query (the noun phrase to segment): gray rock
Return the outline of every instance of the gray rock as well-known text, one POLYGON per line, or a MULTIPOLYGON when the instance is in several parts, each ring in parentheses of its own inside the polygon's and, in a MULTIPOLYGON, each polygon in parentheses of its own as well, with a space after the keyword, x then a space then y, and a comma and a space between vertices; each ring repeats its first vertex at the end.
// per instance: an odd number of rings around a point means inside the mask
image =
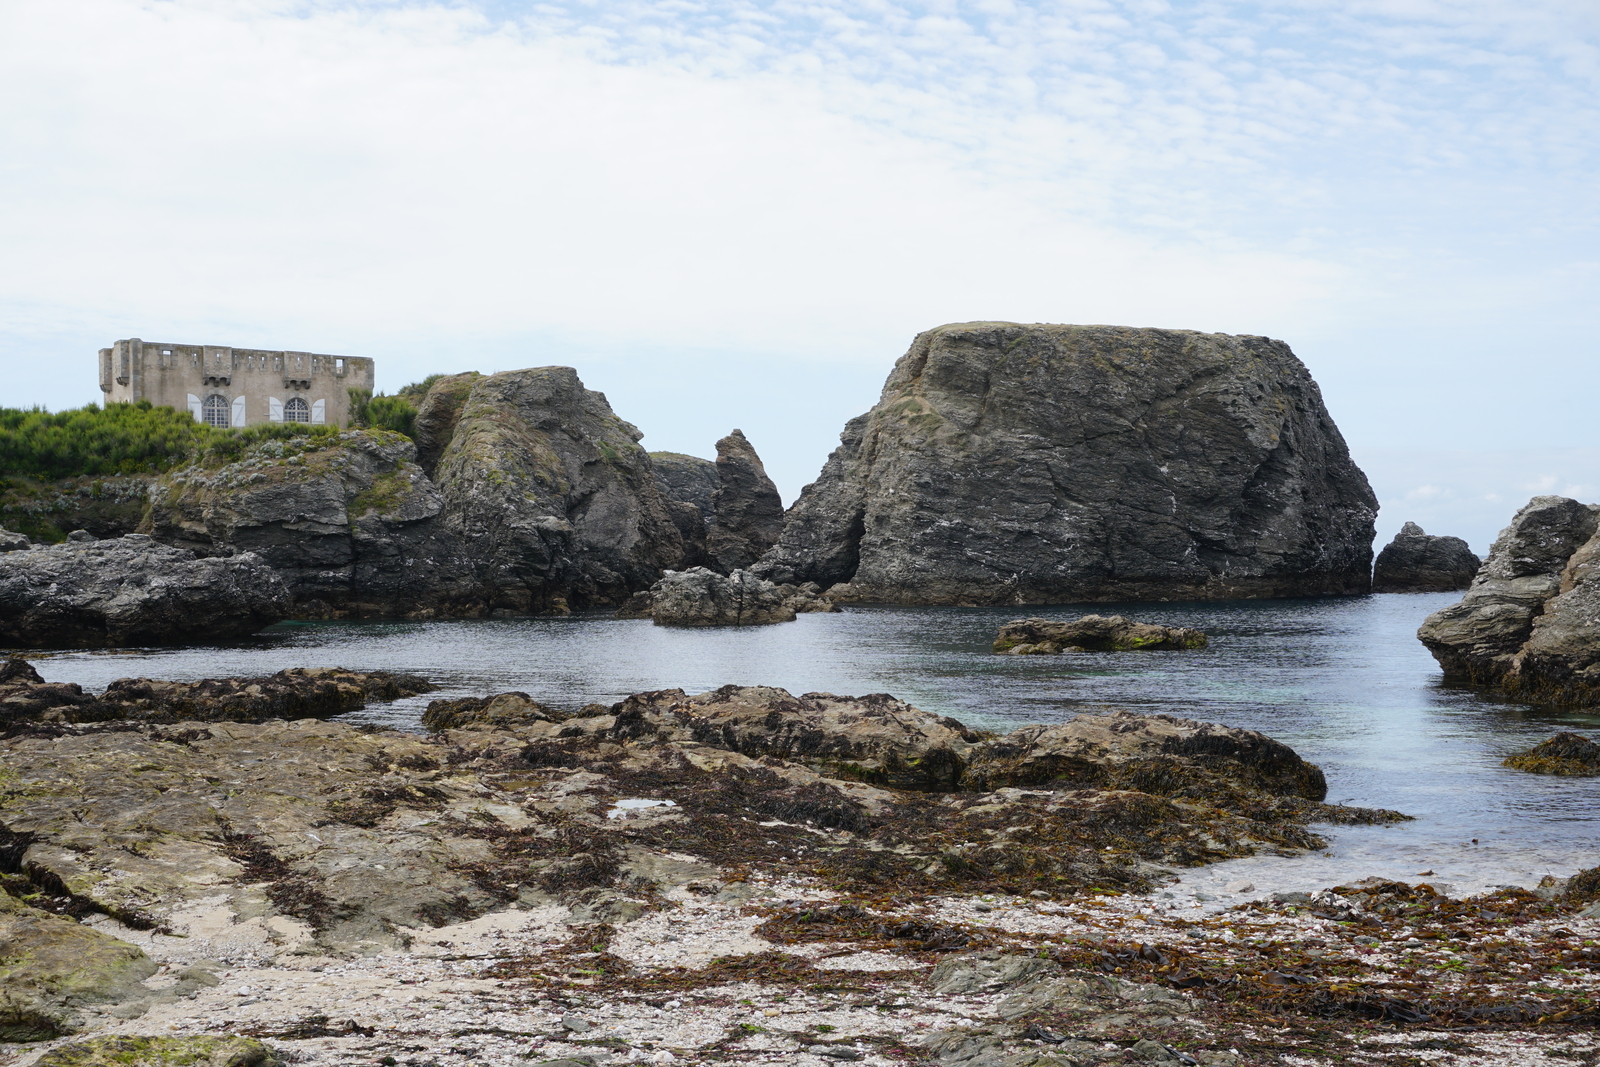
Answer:
POLYGON ((443 498, 442 523, 471 548, 477 583, 488 608, 533 611, 589 603, 618 603, 654 582, 666 568, 681 565, 686 549, 635 426, 616 416, 601 393, 585 389, 572 368, 547 367, 482 376, 473 383, 435 473, 443 498))
POLYGON ((32 540, 21 534, 0 528, 0 553, 26 550, 32 547, 32 540))
POLYGON ((1415 523, 1407 522, 1391 542, 1379 553, 1374 568, 1373 593, 1454 591, 1468 589, 1482 562, 1463 539, 1454 537, 1429 535, 1415 523))
POLYGON ((1501 533, 1461 602, 1428 616, 1417 636, 1440 664, 1448 682, 1488 687, 1518 698, 1555 704, 1584 705, 1600 703, 1600 598, 1600 507, 1557 496, 1538 496, 1516 513, 1510 525, 1501 533))
POLYGON ((473 386, 481 376, 477 371, 441 377, 434 382, 420 404, 413 428, 413 439, 416 445, 416 461, 430 478, 434 475, 439 461, 454 435, 459 417, 473 386))
POLYGON ((708 530, 707 551, 713 568, 725 574, 750 566, 778 541, 784 522, 784 511, 778 491, 766 473, 758 455, 740 430, 736 429, 717 443, 717 465, 718 485, 713 502, 714 518, 708 530))
POLYGON ((789 511, 779 543, 752 569, 776 582, 816 581, 842 599, 934 604, 1048 603, 1095 600, 1364 594, 1369 588, 1375 499, 1322 402, 1317 385, 1285 344, 1268 338, 1120 327, 968 323, 940 327, 919 336, 891 374, 876 408, 850 422, 819 477, 789 511))
POLYGON ((0 643, 21 648, 95 647, 224 640, 252 634, 288 616, 292 601, 284 584, 259 556, 248 553, 227 558, 201 559, 193 553, 153 542, 149 536, 135 534, 108 541, 83 540, 0 555, 0 643))
POLYGON ((650 588, 648 602, 641 598, 627 602, 618 614, 622 617, 644 617, 647 613, 659 625, 692 626, 748 626, 794 621, 799 612, 825 612, 837 610, 833 603, 797 586, 775 584, 756 577, 747 571, 736 569, 726 577, 706 568, 697 567, 684 571, 670 571, 650 588))
POLYGON ((472 698, 444 699, 432 701, 421 717, 421 724, 430 731, 437 732, 452 729, 496 729, 538 721, 550 721, 557 716, 523 692, 508 692, 485 698, 472 698))
POLYGON ((674 452, 650 452, 650 456, 661 492, 669 499, 693 505, 702 517, 704 523, 708 525, 715 519, 715 496, 720 486, 717 464, 713 461, 674 452))
POLYGON ((1036 654, 1056 654, 1066 651, 1101 652, 1199 649, 1207 647, 1208 638, 1202 631, 1185 627, 1174 627, 1134 622, 1122 616, 1087 615, 1074 620, 1048 620, 1041 618, 1013 620, 1000 628, 993 646, 995 653, 1019 655, 1036 654))
POLYGON ((994 950, 972 955, 948 956, 936 965, 929 978, 935 995, 963 995, 993 992, 1044 976, 1054 977, 1064 973, 1059 963, 1033 954, 1004 953, 994 950))

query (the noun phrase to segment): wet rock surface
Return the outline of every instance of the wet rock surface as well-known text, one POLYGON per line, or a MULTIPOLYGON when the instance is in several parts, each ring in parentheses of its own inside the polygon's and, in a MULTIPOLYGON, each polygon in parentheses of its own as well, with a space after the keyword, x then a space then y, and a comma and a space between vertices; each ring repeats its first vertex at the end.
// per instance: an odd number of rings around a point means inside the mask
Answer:
POLYGON ((134 720, 158 722, 197 721, 261 722, 272 719, 324 718, 365 707, 368 701, 388 701, 431 691, 435 686, 420 677, 386 672, 357 672, 336 668, 291 668, 270 676, 175 682, 119 678, 97 697, 74 683, 47 683, 23 657, 14 654, 0 664, 0 729, 28 723, 80 723, 134 720))
POLYGON ((1373 593, 1454 591, 1468 589, 1482 562, 1464 540, 1455 537, 1430 535, 1414 522, 1406 522, 1394 539, 1380 552, 1374 566, 1373 593))
POLYGON ((1074 620, 1050 620, 1039 618, 1012 620, 1000 628, 993 646, 995 653, 1020 655, 1080 652, 1181 650, 1205 648, 1208 643, 1207 635, 1196 629, 1134 622, 1122 616, 1087 615, 1074 620))
POLYGON ((1600 776, 1600 745, 1590 739, 1568 731, 1563 731, 1525 752, 1514 754, 1503 761, 1505 766, 1534 773, 1565 776, 1600 776))
POLYGON ((432 732, 454 729, 490 729, 514 726, 537 721, 553 721, 567 718, 520 692, 509 692, 490 697, 445 699, 432 701, 421 717, 422 726, 432 732))
POLYGON ((1600 507, 1557 496, 1539 496, 1521 509, 1498 538, 1461 602, 1428 616, 1417 635, 1439 663, 1448 682, 1486 687, 1520 699, 1562 705, 1588 706, 1600 702, 1600 623, 1600 507))
POLYGON ((1286 345, 1266 338, 1165 330, 979 322, 944 326, 919 335, 890 375, 876 408, 849 422, 821 474, 789 511, 779 543, 753 569, 780 583, 815 581, 841 598, 916 604, 1012 604, 1175 598, 1195 599, 1366 593, 1370 584, 1375 499, 1322 402, 1317 386, 1286 345))
POLYGON ((798 613, 837 611, 833 602, 820 596, 817 586, 799 587, 772 583, 740 569, 726 576, 699 566, 685 571, 669 571, 646 592, 630 599, 617 613, 623 618, 652 618, 657 624, 677 626, 737 626, 764 625, 794 621, 798 613))
POLYGON ((718 484, 713 501, 713 518, 708 526, 707 551, 712 568, 727 575, 749 567, 777 542, 784 524, 784 509, 777 488, 768 476, 756 451, 740 430, 736 429, 718 441, 716 467, 718 484))
POLYGON ((34 1067, 281 1067, 286 1061, 274 1048, 254 1039, 225 1036, 141 1037, 103 1037, 74 1042, 52 1049, 35 1061, 34 1067))
MULTIPOLYGON (((158 969, 140 948, 71 920, 28 905, 0 891, 0 1042, 30 1042, 50 1039, 82 1029, 118 1003, 149 996, 141 982, 158 969)), ((19 845, 0 831, 0 849, 16 851, 19 845)))
POLYGON ((292 601, 282 579, 259 557, 249 553, 220 559, 197 558, 194 553, 160 544, 139 533, 101 542, 86 533, 62 544, 0 554, 0 645, 16 648, 61 648, 220 641, 252 634, 289 616, 292 601))

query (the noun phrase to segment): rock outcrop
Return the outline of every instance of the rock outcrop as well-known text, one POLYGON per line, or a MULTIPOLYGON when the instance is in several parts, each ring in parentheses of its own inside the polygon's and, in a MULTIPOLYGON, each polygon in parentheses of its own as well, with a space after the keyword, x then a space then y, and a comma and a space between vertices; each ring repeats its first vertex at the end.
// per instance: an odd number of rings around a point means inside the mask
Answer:
POLYGON ((1427 617, 1417 636, 1440 664, 1448 682, 1488 687, 1513 697, 1543 703, 1587 706, 1600 701, 1600 507, 1557 496, 1538 496, 1520 510, 1498 538, 1461 602, 1427 617))
POLYGON ((0 645, 21 648, 105 647, 180 642, 216 642, 252 634, 289 616, 293 604, 283 581, 260 557, 249 553, 223 558, 197 558, 194 553, 154 542, 149 536, 135 534, 100 542, 85 534, 58 545, 0 554, 0 645))
POLYGON ((708 530, 707 552, 713 567, 725 575, 749 567, 777 542, 784 524, 784 510, 777 488, 767 475, 759 456, 740 430, 736 429, 717 442, 717 465, 718 485, 713 502, 714 518, 708 530))
POLYGON ((500 729, 541 721, 557 721, 565 717, 554 712, 522 692, 508 692, 489 697, 444 699, 432 701, 421 717, 421 723, 428 731, 436 733, 454 729, 500 729))
POLYGON ((234 459, 208 457, 164 476, 153 494, 146 530, 160 541, 210 556, 253 551, 281 575, 294 597, 298 615, 394 616, 430 612, 471 615, 482 599, 469 546, 439 521, 445 497, 415 461, 415 445, 401 434, 380 430, 353 430, 330 436, 314 435, 258 443, 234 459))
POLYGON ((1586 737, 1567 731, 1562 731, 1527 751, 1512 755, 1503 761, 1504 766, 1539 774, 1566 776, 1600 776, 1600 745, 1586 737))
POLYGON ((819 477, 790 509, 779 543, 752 569, 778 582, 817 582, 842 599, 922 604, 1011 604, 1133 599, 1267 597, 1366 593, 1370 585, 1375 497, 1350 455, 1308 372, 1285 344, 1268 338, 1120 327, 966 323, 921 333, 890 375, 876 408, 850 422, 819 477))
POLYGON ((254 1039, 228 1036, 201 1035, 152 1037, 106 1036, 77 1041, 51 1049, 34 1061, 33 1067, 281 1067, 289 1061, 272 1047, 254 1039))
POLYGON ((26 550, 32 547, 32 541, 24 535, 0 528, 0 553, 26 550))
POLYGON ((1090 615, 1073 620, 1051 620, 1036 618, 1014 620, 1001 626, 993 645, 993 652, 1017 655, 1120 651, 1181 650, 1206 648, 1208 643, 1207 635, 1196 629, 1133 622, 1125 617, 1090 615))
POLYGON ((821 596, 817 586, 778 585, 737 569, 727 576, 699 566, 685 571, 669 571, 646 592, 634 596, 616 613, 623 618, 652 618, 657 624, 679 626, 752 626, 794 621, 799 613, 837 611, 837 606, 821 596))
POLYGON ((717 464, 710 460, 674 452, 650 452, 650 456, 661 492, 666 498, 694 506, 707 526, 716 518, 715 499, 720 484, 717 464))
POLYGON ((384 702, 431 691, 436 687, 421 677, 380 671, 364 673, 335 668, 291 668, 266 677, 210 679, 191 682, 154 681, 141 678, 118 679, 98 696, 87 693, 76 683, 48 683, 18 654, 0 662, 0 728, 20 723, 82 723, 130 720, 162 722, 191 721, 261 722, 271 719, 324 718, 365 707, 369 701, 384 702))
POLYGON ((1482 562, 1464 540, 1457 537, 1429 535, 1415 523, 1407 521, 1394 539, 1380 552, 1374 566, 1373 593, 1454 591, 1468 589, 1482 562))
POLYGON ((413 427, 413 437, 416 447, 416 461, 430 478, 434 476, 440 459, 454 435, 461 412, 475 384, 483 376, 476 372, 467 372, 437 378, 421 401, 413 427))
MULTIPOLYGON (((86 1023, 85 1017, 124 1001, 150 995, 140 983, 156 971, 156 966, 138 947, 49 912, 24 905, 0 889, 0 1042, 30 1042, 50 1039, 82 1030, 86 1023)), ((0 860, 9 852, 19 853, 0 869, 12 876, 27 842, 19 842, 0 824, 0 860)))

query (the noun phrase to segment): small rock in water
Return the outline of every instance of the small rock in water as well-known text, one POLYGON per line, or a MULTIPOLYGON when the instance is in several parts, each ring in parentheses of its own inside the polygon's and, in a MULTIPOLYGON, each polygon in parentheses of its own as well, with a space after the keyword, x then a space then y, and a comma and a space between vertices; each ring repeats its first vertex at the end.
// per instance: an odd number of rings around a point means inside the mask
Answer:
POLYGON ((1247 880, 1238 880, 1225 884, 1224 891, 1230 893, 1244 893, 1256 891, 1253 883, 1247 880))

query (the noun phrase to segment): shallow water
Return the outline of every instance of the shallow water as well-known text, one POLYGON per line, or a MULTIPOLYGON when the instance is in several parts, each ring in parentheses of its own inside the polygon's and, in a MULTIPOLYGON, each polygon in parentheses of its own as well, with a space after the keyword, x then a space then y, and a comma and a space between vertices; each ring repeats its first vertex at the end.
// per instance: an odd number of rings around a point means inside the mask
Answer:
POLYGON ((1208 650, 1038 657, 995 656, 988 651, 996 628, 1020 610, 862 607, 760 628, 685 630, 605 617, 370 623, 285 623, 245 643, 216 647, 63 653, 34 659, 44 677, 96 689, 129 675, 175 680, 268 673, 294 665, 417 672, 442 685, 442 692, 351 713, 345 719, 416 729, 420 712, 432 698, 520 690, 547 704, 573 709, 663 687, 698 692, 729 683, 776 685, 795 692, 891 693, 921 707, 991 729, 1062 720, 1081 710, 1114 707, 1163 712, 1261 730, 1289 744, 1327 773, 1330 801, 1399 809, 1418 821, 1387 828, 1331 828, 1329 853, 1290 859, 1264 856, 1185 873, 1180 890, 1214 893, 1225 883, 1248 878, 1259 890, 1315 888, 1370 875, 1450 884, 1463 893, 1498 884, 1522 884, 1600 864, 1600 779, 1549 778, 1508 770, 1499 761, 1561 729, 1600 734, 1600 713, 1559 713, 1442 686, 1437 666, 1413 635, 1425 615, 1458 599, 1456 594, 1393 594, 1359 598, 1030 608, 1026 613, 1068 618, 1091 611, 1204 629, 1212 640, 1208 650))

